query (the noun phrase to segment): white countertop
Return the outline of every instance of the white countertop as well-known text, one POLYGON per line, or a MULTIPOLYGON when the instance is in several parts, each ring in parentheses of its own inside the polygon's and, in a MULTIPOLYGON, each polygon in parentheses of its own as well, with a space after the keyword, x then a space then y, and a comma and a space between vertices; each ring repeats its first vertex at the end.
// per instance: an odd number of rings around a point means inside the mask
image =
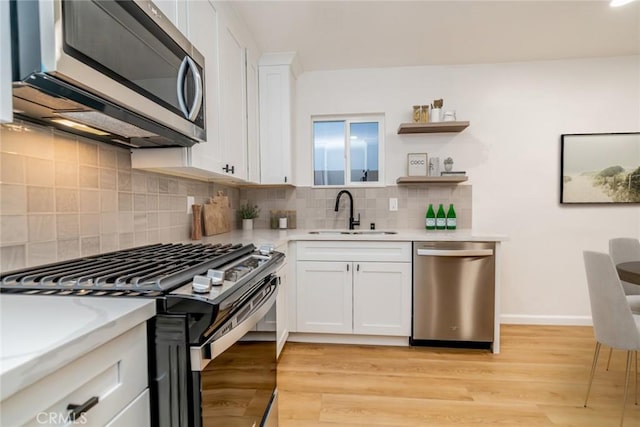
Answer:
POLYGON ((155 315, 155 300, 137 298, 77 297, 16 295, 1 294, 0 302, 0 401, 44 377, 81 356, 118 336, 155 315))
MULTIPOLYGON (((253 243, 257 245, 271 243, 277 247, 292 241, 372 241, 492 241, 496 242, 508 240, 507 236, 494 233, 475 232, 469 229, 464 229, 453 231, 427 231, 423 229, 393 229, 397 234, 362 234, 358 235, 333 233, 340 230, 296 229, 281 230, 277 229, 256 229, 252 230, 233 230, 227 233, 205 237, 199 241, 188 241, 192 242, 213 243, 253 243), (310 231, 331 231, 331 233, 317 234, 311 234, 310 231)), ((363 229, 365 233, 369 230, 363 229)))

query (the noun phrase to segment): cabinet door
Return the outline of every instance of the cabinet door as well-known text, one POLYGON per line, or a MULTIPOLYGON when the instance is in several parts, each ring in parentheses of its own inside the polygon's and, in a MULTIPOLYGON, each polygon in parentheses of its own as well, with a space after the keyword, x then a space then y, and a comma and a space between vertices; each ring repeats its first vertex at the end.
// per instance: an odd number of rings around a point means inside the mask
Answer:
MULTIPOLYGON (((139 396, 148 386, 147 361, 147 335, 146 324, 142 323, 110 341, 100 346, 47 376, 3 400, 0 415, 0 426, 29 426, 48 425, 49 414, 67 416, 69 412, 67 408, 69 404, 82 404, 97 396, 99 401, 78 420, 77 425, 103 426, 139 396)), ((72 345, 67 351, 73 351, 72 345)), ((146 424, 129 424, 143 426, 146 424)))
POLYGON ((218 13, 212 2, 206 1, 197 1, 183 2, 188 4, 188 38, 205 58, 205 73, 204 77, 205 89, 205 104, 207 133, 206 142, 199 143, 189 148, 189 165, 195 168, 217 173, 221 173, 223 155, 220 144, 218 132, 219 128, 219 94, 218 71, 218 44, 216 43, 218 35, 217 29, 218 13))
POLYGON ((348 262, 325 262, 301 261, 297 264, 297 332, 352 333, 352 264, 348 262))
POLYGON ((277 299, 276 314, 277 346, 277 355, 279 356, 281 351, 285 344, 289 334, 288 317, 288 294, 289 290, 288 288, 289 284, 288 277, 288 264, 286 263, 279 269, 278 274, 280 278, 280 282, 279 291, 277 299))
POLYGON ((260 183, 260 149, 258 120, 259 116, 258 93, 258 58, 254 49, 246 49, 246 56, 247 114, 247 167, 248 171, 247 180, 254 183, 260 183))
POLYGON ((107 424, 106 427, 129 427, 133 426, 140 427, 151 426, 150 413, 150 403, 149 390, 147 389, 142 393, 107 424))
POLYGON ((292 161, 291 151, 292 119, 293 85, 293 76, 289 65, 280 65, 274 66, 260 66, 259 72, 260 80, 260 129, 261 159, 261 184, 278 184, 291 183, 292 161))
POLYGON ((153 2, 160 10, 183 34, 187 35, 187 4, 188 2, 184 0, 154 0, 153 2))
POLYGON ((411 263, 359 262, 355 262, 354 266, 353 297, 354 302, 353 311, 354 333, 359 334, 392 335, 397 336, 410 336, 411 326, 411 263))
POLYGON ((246 179, 247 175, 246 146, 246 90, 245 59, 245 48, 238 35, 226 19, 222 19, 218 21, 219 27, 220 79, 221 83, 220 88, 220 139, 224 164, 233 167, 233 172, 220 170, 220 173, 225 173, 240 179, 246 179))

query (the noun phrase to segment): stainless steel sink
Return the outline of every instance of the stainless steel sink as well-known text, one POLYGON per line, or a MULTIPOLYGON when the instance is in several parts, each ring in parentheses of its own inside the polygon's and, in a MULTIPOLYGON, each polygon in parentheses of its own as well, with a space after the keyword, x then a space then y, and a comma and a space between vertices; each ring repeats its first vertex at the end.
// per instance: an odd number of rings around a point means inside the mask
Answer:
POLYGON ((397 231, 376 230, 315 230, 313 231, 309 231, 309 235, 310 234, 326 235, 324 234, 332 235, 390 235, 397 234, 397 231))

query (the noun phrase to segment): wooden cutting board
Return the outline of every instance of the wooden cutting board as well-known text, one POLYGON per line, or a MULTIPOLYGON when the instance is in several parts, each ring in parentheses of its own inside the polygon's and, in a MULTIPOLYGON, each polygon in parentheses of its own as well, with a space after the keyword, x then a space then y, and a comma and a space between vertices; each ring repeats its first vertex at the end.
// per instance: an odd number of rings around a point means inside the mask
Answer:
POLYGON ((231 230, 230 223, 230 209, 228 197, 221 191, 218 191, 218 194, 212 198, 210 198, 208 202, 203 205, 204 235, 207 236, 229 232, 231 230))

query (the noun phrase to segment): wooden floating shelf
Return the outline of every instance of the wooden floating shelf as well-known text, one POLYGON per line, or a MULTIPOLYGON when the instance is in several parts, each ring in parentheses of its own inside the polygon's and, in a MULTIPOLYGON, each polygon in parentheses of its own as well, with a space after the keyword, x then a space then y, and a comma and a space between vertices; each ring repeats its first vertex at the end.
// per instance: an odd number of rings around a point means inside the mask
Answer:
POLYGON ((397 178, 396 183, 399 184, 458 184, 467 181, 468 177, 465 175, 463 176, 411 176, 401 177, 397 178))
POLYGON ((469 121, 454 121, 452 122, 444 122, 422 123, 401 123, 396 134, 411 134, 434 133, 456 132, 460 132, 469 126, 469 121))

